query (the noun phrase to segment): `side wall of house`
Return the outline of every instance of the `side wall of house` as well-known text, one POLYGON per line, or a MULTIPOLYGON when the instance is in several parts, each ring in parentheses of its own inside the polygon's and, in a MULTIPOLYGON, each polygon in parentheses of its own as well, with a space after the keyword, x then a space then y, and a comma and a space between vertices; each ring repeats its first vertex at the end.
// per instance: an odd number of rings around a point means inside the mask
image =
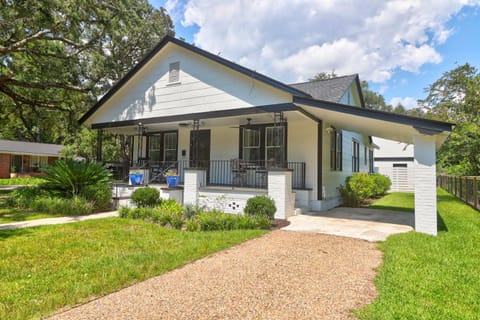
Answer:
MULTIPOLYGON (((327 210, 341 204, 341 199, 338 191, 338 187, 345 182, 345 179, 353 174, 352 163, 353 150, 352 145, 354 140, 360 144, 359 165, 360 172, 369 172, 368 152, 369 144, 369 140, 368 136, 355 132, 342 130, 342 171, 335 171, 331 169, 330 159, 331 141, 330 135, 327 129, 331 126, 326 118, 323 124, 323 141, 322 164, 323 178, 322 193, 323 199, 320 201, 311 201, 311 209, 315 211, 323 210, 327 210), (367 147, 367 152, 365 156, 365 147, 367 147)), ((344 95, 340 102, 344 104, 349 104, 353 107, 360 107, 359 97, 353 85, 344 95)), ((343 128, 336 128, 341 130, 343 128)))

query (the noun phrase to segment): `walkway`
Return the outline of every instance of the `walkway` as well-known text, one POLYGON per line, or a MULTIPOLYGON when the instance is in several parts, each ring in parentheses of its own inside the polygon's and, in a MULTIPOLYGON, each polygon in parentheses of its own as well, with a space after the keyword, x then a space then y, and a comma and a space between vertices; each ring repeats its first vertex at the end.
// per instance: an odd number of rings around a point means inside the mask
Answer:
POLYGON ((116 292, 55 315, 51 319, 258 319, 353 319, 351 312, 371 302, 377 295, 373 281, 376 269, 381 263, 381 254, 376 248, 376 244, 356 239, 317 234, 276 230, 258 238, 219 252, 157 277, 149 279, 116 292))
POLYGON ((70 223, 82 221, 95 219, 99 219, 111 217, 118 217, 118 211, 112 211, 110 212, 98 213, 89 215, 79 216, 72 216, 53 218, 49 218, 33 220, 9 223, 5 224, 0 224, 0 230, 7 230, 23 228, 40 226, 45 225, 52 225, 70 223))
POLYGON ((407 212, 383 210, 363 208, 354 208, 340 207, 334 209, 322 212, 315 212, 289 217, 290 225, 282 229, 285 230, 319 233, 349 237, 366 240, 374 242, 379 241, 383 241, 392 234, 408 232, 413 230, 414 221, 414 217, 413 213, 407 212))

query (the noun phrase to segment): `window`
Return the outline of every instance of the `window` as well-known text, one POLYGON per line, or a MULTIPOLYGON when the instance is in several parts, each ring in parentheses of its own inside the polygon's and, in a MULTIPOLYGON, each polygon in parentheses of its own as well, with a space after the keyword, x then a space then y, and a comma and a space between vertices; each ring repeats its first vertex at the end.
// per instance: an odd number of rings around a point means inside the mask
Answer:
POLYGON ((154 135, 149 137, 149 159, 152 161, 161 161, 161 136, 159 135, 154 135))
POLYGON ((259 129, 251 129, 243 128, 243 159, 245 160, 254 161, 261 160, 260 139, 261 135, 259 129))
POLYGON ((368 163, 368 150, 367 146, 364 146, 364 165, 366 166, 368 163))
POLYGON ((30 168, 34 170, 34 171, 38 169, 39 168, 44 168, 48 167, 48 157, 46 156, 30 156, 29 163, 30 168))
POLYGON ((177 150, 178 146, 177 139, 177 132, 163 132, 155 135, 150 135, 148 141, 148 154, 149 160, 153 162, 168 161, 177 161, 177 150))
POLYGON ((360 162, 360 145, 358 141, 354 140, 352 142, 352 172, 359 172, 360 162))
POLYGON ((374 153, 373 149, 369 149, 369 171, 370 173, 374 173, 374 153))
POLYGON ((180 67, 180 62, 174 62, 169 64, 169 83, 176 83, 180 81, 180 77, 179 79, 180 73, 179 71, 180 67))
POLYGON ((342 141, 343 137, 342 132, 341 130, 333 129, 330 133, 330 144, 331 148, 330 157, 330 164, 331 170, 336 171, 341 171, 342 169, 343 158, 342 151, 342 141))
POLYGON ((282 147, 284 139, 283 136, 283 127, 266 127, 266 155, 265 159, 268 161, 273 161, 276 163, 280 163, 284 157, 282 153, 283 152, 282 147))
POLYGON ((284 136, 286 133, 286 127, 282 126, 275 126, 271 124, 266 125, 249 125, 241 128, 241 145, 240 156, 243 160, 254 161, 262 161, 266 160, 276 164, 281 163, 286 160, 286 145, 284 146, 285 141, 284 136))
POLYGON ((177 159, 177 133, 175 132, 164 133, 164 153, 163 160, 166 161, 176 161, 177 159))

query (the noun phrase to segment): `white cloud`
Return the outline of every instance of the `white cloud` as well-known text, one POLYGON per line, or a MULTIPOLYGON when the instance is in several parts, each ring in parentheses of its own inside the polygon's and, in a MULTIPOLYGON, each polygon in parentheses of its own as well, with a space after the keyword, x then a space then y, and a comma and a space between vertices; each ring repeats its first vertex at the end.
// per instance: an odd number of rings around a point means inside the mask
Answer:
MULTIPOLYGON (((363 79, 381 83, 391 78, 396 69, 417 73, 424 64, 441 62, 442 58, 435 48, 438 44, 444 43, 452 32, 446 23, 466 5, 479 5, 480 1, 456 0, 388 0, 371 0, 363 3, 352 0, 231 0, 227 1, 209 0, 189 0, 182 4, 183 16, 181 23, 185 26, 197 25, 200 29, 194 36, 195 44, 214 53, 220 52, 222 56, 241 64, 286 82, 291 82, 308 79, 318 72, 335 70, 337 74, 359 73, 363 79)), ((175 8, 179 7, 177 0, 168 0, 167 4, 175 8)))
POLYGON ((415 108, 419 106, 416 98, 410 97, 403 97, 405 98, 399 97, 393 97, 390 101, 390 103, 394 108, 400 104, 402 105, 407 109, 411 109, 415 108))

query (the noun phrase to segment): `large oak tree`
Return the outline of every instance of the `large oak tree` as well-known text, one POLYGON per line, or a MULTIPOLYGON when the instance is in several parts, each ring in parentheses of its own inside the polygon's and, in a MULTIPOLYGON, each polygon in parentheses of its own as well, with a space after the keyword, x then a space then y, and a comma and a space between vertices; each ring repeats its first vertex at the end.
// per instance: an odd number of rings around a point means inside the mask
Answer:
POLYGON ((166 34, 173 34, 172 21, 163 8, 155 9, 145 0, 0 0, 0 138, 47 142, 65 142, 72 138, 78 130, 76 121, 90 106, 130 69, 166 34))

